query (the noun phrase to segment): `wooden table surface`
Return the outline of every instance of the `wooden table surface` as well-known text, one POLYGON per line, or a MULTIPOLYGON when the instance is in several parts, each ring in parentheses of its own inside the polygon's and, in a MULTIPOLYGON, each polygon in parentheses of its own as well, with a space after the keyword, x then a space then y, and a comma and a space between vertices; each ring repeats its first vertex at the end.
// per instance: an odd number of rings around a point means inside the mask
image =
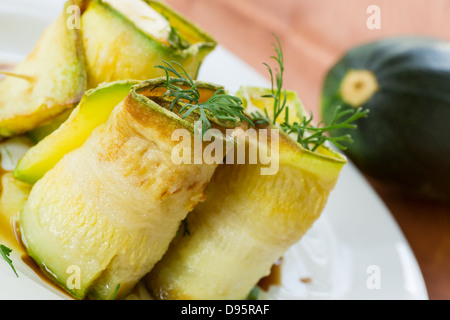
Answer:
MULTIPOLYGON (((403 34, 419 34, 436 36, 450 40, 450 1, 444 0, 289 0, 165 0, 168 4, 190 19, 213 36, 217 41, 264 75, 268 75, 263 62, 270 62, 269 57, 274 54, 271 44, 274 39, 272 33, 277 34, 282 43, 285 59, 285 87, 298 92, 307 109, 317 114, 320 99, 321 83, 326 72, 345 51, 355 45, 382 37, 403 34), (367 22, 376 11, 370 11, 370 5, 377 5, 379 10, 379 29, 369 28, 367 22)), ((368 179, 392 213, 408 241, 416 257, 424 277, 430 300, 450 300, 450 204, 445 204, 411 198, 394 193, 387 187, 369 178, 368 179)))

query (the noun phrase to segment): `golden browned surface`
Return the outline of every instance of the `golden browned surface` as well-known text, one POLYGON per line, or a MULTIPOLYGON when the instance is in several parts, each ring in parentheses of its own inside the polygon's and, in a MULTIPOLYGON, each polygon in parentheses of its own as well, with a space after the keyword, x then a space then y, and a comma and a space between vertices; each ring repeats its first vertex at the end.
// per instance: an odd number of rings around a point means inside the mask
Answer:
POLYGON ((80 33, 76 30, 67 30, 65 23, 65 17, 63 13, 46 29, 33 50, 25 60, 13 68, 10 72, 20 76, 8 76, 0 82, 0 136, 7 137, 24 133, 36 127, 77 103, 86 89, 86 82, 83 57, 82 57, 80 33))
MULTIPOLYGON (((260 162, 256 164, 232 164, 228 163, 220 165, 205 190, 206 201, 197 205, 193 212, 189 214, 186 220, 189 235, 185 236, 180 232, 168 251, 146 278, 146 282, 153 295, 159 299, 212 300, 244 299, 261 278, 269 274, 272 266, 291 246, 299 241, 321 214, 330 193, 333 189, 342 167, 345 163, 341 157, 331 158, 320 156, 303 150, 291 138, 280 134, 279 145, 280 154, 279 169, 275 174, 262 175, 264 165, 260 162)), ((271 140, 266 145, 249 138, 248 151, 257 143, 259 152, 264 152, 275 140, 271 140)))
MULTIPOLYGON (((450 39, 450 29, 447 17, 450 10, 450 2, 446 0, 332 0, 168 0, 164 1, 194 21, 216 38, 218 42, 232 51, 263 74, 268 75, 262 62, 269 62, 268 57, 274 53, 270 44, 273 40, 271 33, 275 32, 281 39, 285 53, 286 73, 286 87, 298 92, 307 109, 317 112, 320 96, 320 89, 324 73, 346 50, 357 44, 384 36, 403 34, 424 34, 450 39), (381 8, 381 29, 370 30, 365 26, 369 15, 366 10, 373 3, 381 8)), ((429 294, 430 299, 450 299, 450 205, 406 198, 390 191, 384 186, 373 183, 375 188, 390 209, 403 231, 415 254, 423 273, 429 294)))
POLYGON ((144 110, 140 105, 130 102, 117 105, 108 121, 93 132, 83 146, 66 155, 34 185, 29 198, 20 216, 22 235, 31 256, 53 274, 58 282, 65 286, 67 279, 67 267, 78 266, 82 273, 81 289, 74 292, 80 299, 93 290, 93 298, 110 299, 116 285, 120 284, 119 297, 127 294, 163 255, 176 232, 180 223, 199 201, 204 199, 203 190, 215 170, 216 165, 194 164, 175 165, 171 159, 171 152, 175 142, 171 141, 170 132, 181 127, 169 118, 149 108, 144 110), (143 112, 151 113, 151 117, 142 117, 143 112), (139 122, 136 118, 145 118, 139 122))

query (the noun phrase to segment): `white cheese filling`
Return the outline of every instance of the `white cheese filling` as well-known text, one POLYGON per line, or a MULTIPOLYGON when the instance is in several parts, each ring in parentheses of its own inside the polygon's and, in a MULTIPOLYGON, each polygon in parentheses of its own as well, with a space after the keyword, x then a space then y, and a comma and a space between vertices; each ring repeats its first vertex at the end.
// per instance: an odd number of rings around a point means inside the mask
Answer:
POLYGON ((137 27, 150 36, 161 41, 168 41, 171 29, 169 21, 162 15, 142 0, 103 0, 134 23, 137 27))

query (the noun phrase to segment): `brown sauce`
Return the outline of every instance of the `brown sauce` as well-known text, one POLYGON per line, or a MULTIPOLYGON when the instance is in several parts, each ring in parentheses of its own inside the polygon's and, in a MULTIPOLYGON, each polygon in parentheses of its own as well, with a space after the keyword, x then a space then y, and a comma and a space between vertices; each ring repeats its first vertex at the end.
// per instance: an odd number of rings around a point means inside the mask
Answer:
POLYGON ((312 283, 312 279, 309 277, 302 277, 304 278, 300 278, 300 282, 304 283, 305 284, 310 284, 312 283))
MULTIPOLYGON (((0 241, 11 249, 22 253, 26 252, 25 251, 20 239, 18 227, 16 219, 0 212, 0 241)), ((1 188, 1 180, 6 171, 0 168, 0 196, 2 191, 1 188)))
POLYGON ((15 230, 16 232, 16 237, 18 246, 20 246, 21 250, 21 258, 22 262, 26 265, 45 283, 58 291, 63 294, 70 299, 75 299, 65 291, 50 279, 45 273, 31 257, 27 254, 26 249, 22 242, 19 229, 16 222, 15 230))
POLYGON ((15 247, 10 249, 18 249, 17 243, 17 239, 15 233, 15 225, 14 221, 9 221, 7 217, 6 217, 0 213, 0 239, 4 242, 6 242, 4 244, 10 247, 13 246, 15 247))
MULTIPOLYGON (((14 217, 9 218, 6 214, 0 212, 0 243, 6 246, 11 249, 14 254, 14 257, 20 257, 23 263, 30 269, 45 283, 49 285, 53 288, 64 294, 67 298, 74 299, 72 297, 56 284, 47 277, 45 273, 41 270, 34 260, 28 255, 25 247, 21 239, 19 227, 17 221, 14 217)), ((0 179, 7 172, 0 169, 0 179)), ((13 259, 13 265, 19 263, 13 259)))
POLYGON ((277 286, 281 285, 282 264, 282 259, 279 259, 272 267, 269 275, 263 278, 259 281, 258 286, 263 290, 267 292, 270 288, 272 286, 277 286))
MULTIPOLYGON (((9 219, 6 215, 0 212, 0 244, 3 244, 12 249, 16 256, 20 256, 23 263, 30 269, 46 284, 57 290, 69 299, 75 299, 50 279, 47 275, 27 253, 26 249, 21 239, 20 233, 20 229, 18 225, 17 220, 13 218, 9 219)), ((282 259, 280 259, 272 266, 270 274, 259 281, 258 285, 263 291, 268 291, 271 286, 281 285, 282 259)), ((146 300, 153 299, 149 296, 148 292, 143 289, 143 285, 138 284, 130 294, 129 298, 136 300, 146 300)), ((8 173, 5 171, 0 169, 0 182, 3 174, 8 173)))
MULTIPOLYGON (((9 217, 1 212, 0 213, 0 243, 10 248, 16 257, 20 256, 23 263, 30 269, 44 282, 65 295, 70 299, 74 298, 48 278, 31 257, 27 253, 26 249, 21 240, 20 231, 18 224, 17 219, 13 217, 9 217)), ((0 63, 0 71, 9 71, 13 69, 15 65, 11 64, 0 63)), ((7 171, 0 168, 0 179, 7 171)), ((0 74, 0 81, 5 75, 0 74)), ((0 183, 0 193, 2 192, 0 183)))
POLYGON ((21 257, 22 262, 28 266, 43 282, 55 289, 61 293, 68 299, 74 299, 74 297, 69 294, 56 284, 52 281, 46 275, 37 264, 29 255, 25 253, 21 257))

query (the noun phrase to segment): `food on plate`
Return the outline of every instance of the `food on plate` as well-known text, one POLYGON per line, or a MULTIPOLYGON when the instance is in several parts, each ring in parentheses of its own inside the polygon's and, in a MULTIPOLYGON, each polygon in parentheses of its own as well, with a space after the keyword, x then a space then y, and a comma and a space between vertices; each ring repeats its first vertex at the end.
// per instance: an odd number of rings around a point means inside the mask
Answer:
POLYGON ((163 75, 162 71, 154 68, 163 60, 170 61, 178 61, 192 77, 196 79, 201 62, 216 46, 216 41, 203 31, 165 5, 158 1, 142 0, 92 0, 81 17, 81 22, 83 33, 83 42, 86 58, 89 86, 94 87, 103 82, 127 79, 143 80, 163 75))
POLYGON ((267 110, 267 117, 271 119, 275 118, 277 123, 281 124, 286 121, 290 123, 299 122, 307 116, 305 109, 297 93, 290 90, 284 90, 284 94, 286 95, 286 104, 288 107, 281 110, 279 115, 274 115, 274 110, 268 104, 268 98, 272 92, 267 88, 251 86, 245 85, 247 86, 241 86, 236 95, 242 99, 244 107, 246 108, 246 112, 250 114, 267 110))
POLYGON ((83 96, 80 102, 71 113, 69 118, 56 129, 29 150, 19 161, 14 170, 14 176, 20 180, 32 184, 38 180, 62 158, 68 152, 81 146, 96 127, 106 121, 109 117, 113 108, 123 100, 129 93, 133 85, 137 85, 138 81, 129 80, 106 83, 94 89, 87 91, 83 96))
MULTIPOLYGON (((1 176, 0 211, 0 223, 3 227, 7 226, 10 227, 15 223, 18 213, 22 208, 28 197, 31 187, 29 184, 20 181, 14 178, 11 172, 7 172, 1 176)), ((3 244, 14 247, 14 245, 10 240, 5 243, 5 239, 2 239, 3 244)))
MULTIPOLYGON (((107 299, 124 297, 164 254, 183 220, 199 201, 205 200, 203 192, 218 164, 195 163, 177 164, 171 158, 172 149, 179 143, 171 138, 172 133, 179 129, 189 132, 189 139, 193 139, 197 120, 203 116, 195 110, 183 111, 185 103, 166 97, 166 78, 157 78, 135 85, 124 100, 115 106, 106 122, 96 127, 81 146, 67 153, 33 185, 28 199, 20 213, 19 222, 22 239, 29 254, 47 274, 54 281, 77 298, 107 299), (80 273, 79 283, 71 281, 71 269, 80 273)), ((209 84, 191 81, 192 86, 199 95, 199 104, 209 101, 220 88, 209 84)), ((210 125, 218 130, 223 128, 220 121, 208 114, 210 125)), ((232 127, 231 122, 227 120, 224 127, 232 127)), ((226 143, 225 135, 218 137, 226 143)), ((180 88, 189 89, 182 84, 180 88)))
MULTIPOLYGON (((36 143, 29 148, 14 168, 3 175, 0 205, 3 217, 16 220, 21 241, 27 253, 49 279, 77 299, 124 299, 139 284, 145 284, 155 299, 244 299, 288 248, 300 240, 320 215, 347 159, 332 148, 352 139, 347 135, 329 137, 327 131, 337 128, 354 128, 353 122, 367 115, 362 109, 335 110, 329 125, 314 124, 312 116, 308 117, 297 94, 283 89, 283 53, 279 42, 274 46, 279 69, 275 74, 267 64, 272 80, 272 89, 243 86, 234 97, 222 86, 195 80, 202 61, 215 45, 214 40, 160 2, 137 0, 82 0, 65 4, 80 6, 81 30, 74 33, 83 50, 74 63, 84 62, 83 77, 64 77, 76 87, 81 78, 84 82, 83 93, 69 105, 14 134, 24 133, 36 143)), ((17 73, 7 77, 33 84, 27 75, 17 73)), ((50 30, 68 33, 68 29, 60 26, 50 30)), ((3 246, 2 254, 8 258, 11 250, 3 246)), ((53 74, 68 73, 53 66, 53 74)))
MULTIPOLYGON (((8 72, 6 77, 0 81, 0 137, 10 137, 31 130, 67 109, 77 104, 87 87, 87 78, 80 30, 66 28, 66 13, 62 13, 45 31, 34 49, 26 59, 8 72)), ((68 1, 66 7, 73 2, 68 1)))
MULTIPOLYGON (((246 161, 229 163, 225 160, 217 169, 205 190, 206 201, 198 204, 186 219, 183 232, 179 232, 166 253, 145 279, 149 291, 156 299, 216 300, 245 299, 262 278, 269 275, 272 266, 293 245, 301 239, 319 217, 346 161, 344 157, 323 144, 327 139, 323 134, 324 128, 312 126, 312 118, 308 118, 297 95, 290 91, 283 90, 283 55, 280 43, 274 47, 278 55, 274 58, 279 64, 279 70, 272 79, 272 89, 249 87, 242 87, 238 94, 256 126, 241 133, 236 132, 237 140, 236 149, 245 144, 247 150, 246 161), (277 153, 277 170, 263 173, 268 164, 263 156, 256 161, 251 161, 252 150, 257 150, 259 154, 277 153), (256 130, 256 134, 245 135, 249 130, 256 130)), ((335 124, 347 125, 355 119, 365 116, 365 112, 358 110, 344 121, 342 112, 335 119, 335 124)), ((239 151, 233 150, 233 159, 238 156, 239 151)))
POLYGON ((75 108, 69 108, 64 111, 58 115, 47 121, 41 124, 37 127, 25 133, 25 137, 26 136, 35 144, 43 139, 58 128, 63 123, 68 119, 74 109, 75 108))
MULTIPOLYGON (((268 275, 273 264, 282 257, 285 251, 301 239, 320 215, 337 180, 341 169, 346 162, 342 156, 329 150, 330 155, 324 155, 306 150, 293 139, 281 132, 278 141, 268 140, 268 144, 259 145, 263 150, 270 147, 271 143, 279 143, 279 171, 272 175, 261 175, 261 169, 265 166, 260 162, 253 164, 223 164, 218 167, 211 181, 205 189, 206 201, 198 204, 188 216, 185 223, 188 234, 180 231, 162 259, 145 279, 151 294, 158 299, 214 300, 245 299, 261 278, 268 275)), ((257 125, 257 131, 274 130, 262 125, 257 125)), ((260 144, 256 140, 247 144, 260 144)))
MULTIPOLYGON (((450 143, 448 137, 450 133, 450 100, 448 90, 450 67, 450 42, 439 39, 414 36, 404 36, 383 39, 352 48, 328 71, 323 86, 322 117, 327 124, 338 106, 348 110, 360 107, 370 110, 370 118, 356 122, 358 129, 352 131, 353 144, 346 144, 347 148, 346 153, 363 172, 408 194, 433 199, 450 200, 450 143)), ((345 127, 331 131, 331 135, 341 135, 350 132, 345 127)))
POLYGON ((167 6, 157 1, 141 0, 68 0, 59 18, 47 29, 30 55, 14 69, 0 72, 7 76, 0 83, 0 137, 8 137, 29 132, 32 139, 40 139, 52 129, 57 127, 68 114, 64 112, 76 106, 85 91, 96 87, 102 83, 120 80, 145 80, 164 75, 163 71, 154 67, 164 60, 179 62, 195 79, 203 59, 217 46, 215 40, 203 31, 167 6), (71 10, 74 6, 80 9, 71 10))

